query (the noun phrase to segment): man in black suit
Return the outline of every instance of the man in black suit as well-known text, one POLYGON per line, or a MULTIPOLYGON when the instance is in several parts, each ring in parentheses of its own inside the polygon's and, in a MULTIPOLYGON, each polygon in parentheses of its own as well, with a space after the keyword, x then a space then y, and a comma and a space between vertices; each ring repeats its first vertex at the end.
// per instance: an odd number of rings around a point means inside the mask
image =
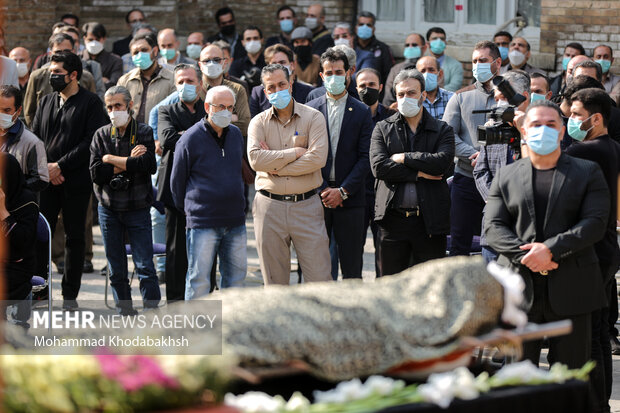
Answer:
POLYGON ((146 22, 146 18, 143 12, 139 9, 136 8, 131 10, 126 14, 125 19, 128 26, 131 30, 131 33, 126 37, 118 40, 113 43, 113 53, 118 56, 122 56, 129 53, 129 44, 133 37, 133 35, 137 26, 138 25, 146 22))
MULTIPOLYGON (((559 143, 564 131, 560 109, 554 103, 539 100, 529 105, 521 132, 527 144, 528 157, 501 168, 493 181, 487 201, 484 230, 489 245, 500 254, 498 262, 519 272, 526 282, 526 296, 531 305, 528 314, 529 321, 540 323, 569 319, 574 323, 571 334, 550 339, 548 361, 565 363, 570 368, 579 368, 591 358, 591 313, 600 307, 604 299, 604 294, 598 261, 594 246, 604 235, 609 213, 609 193, 600 167, 593 162, 575 158, 562 153, 559 143)), ((540 354, 541 340, 524 344, 524 357, 538 365, 540 354)))
POLYGON ((335 237, 343 278, 362 278, 362 260, 366 226, 364 224, 365 208, 365 181, 369 168, 368 152, 372 125, 372 117, 370 109, 358 100, 348 95, 345 85, 345 78, 349 68, 349 61, 343 52, 329 48, 321 57, 321 74, 327 93, 306 104, 311 107, 320 111, 324 116, 328 127, 329 149, 326 165, 322 169, 323 183, 320 189, 324 209, 327 233, 331 237, 335 237))
POLYGON ((447 235, 450 230, 450 196, 445 175, 454 157, 454 131, 448 124, 431 116, 422 104, 426 97, 424 76, 414 68, 399 72, 394 81, 394 88, 398 104, 398 112, 385 120, 377 123, 372 135, 370 151, 371 168, 376 180, 375 220, 379 227, 378 233, 381 276, 399 273, 414 264, 445 256, 447 235))

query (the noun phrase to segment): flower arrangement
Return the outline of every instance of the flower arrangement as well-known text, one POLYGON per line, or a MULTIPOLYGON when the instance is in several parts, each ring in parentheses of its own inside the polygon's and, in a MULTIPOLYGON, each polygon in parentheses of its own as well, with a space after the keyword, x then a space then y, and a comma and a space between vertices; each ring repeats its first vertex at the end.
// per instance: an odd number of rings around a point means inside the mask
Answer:
POLYGON ((135 355, 119 356, 107 355, 47 355, 43 356, 21 355, 0 355, 0 370, 4 382, 2 411, 35 413, 42 412, 132 412, 158 410, 165 408, 213 404, 220 402, 230 378, 228 374, 233 364, 229 358, 222 356, 215 357, 199 356, 145 356, 135 355))
POLYGON ((280 396, 273 397, 259 392, 252 392, 237 396, 230 394, 225 395, 224 403, 245 413, 368 413, 394 406, 424 402, 436 404, 443 408, 447 408, 454 398, 474 399, 494 388, 509 386, 530 385, 549 383, 561 383, 569 379, 587 380, 589 372, 595 367, 591 361, 578 370, 570 370, 564 365, 557 363, 548 371, 537 368, 529 360, 518 363, 506 366, 491 377, 485 372, 476 377, 463 366, 449 372, 430 375, 426 384, 406 386, 403 381, 379 376, 371 376, 363 384, 358 378, 348 381, 339 383, 336 388, 326 392, 317 392, 313 394, 315 401, 314 405, 301 394, 295 393, 288 402, 280 396))

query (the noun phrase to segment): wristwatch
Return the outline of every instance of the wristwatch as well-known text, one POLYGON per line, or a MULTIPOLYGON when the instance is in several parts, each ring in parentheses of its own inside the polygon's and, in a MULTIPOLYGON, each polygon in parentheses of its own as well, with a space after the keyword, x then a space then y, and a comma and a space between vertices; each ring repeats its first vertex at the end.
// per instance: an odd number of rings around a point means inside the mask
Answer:
POLYGON ((343 201, 347 199, 348 197, 348 195, 342 187, 339 187, 338 190, 340 194, 343 201))

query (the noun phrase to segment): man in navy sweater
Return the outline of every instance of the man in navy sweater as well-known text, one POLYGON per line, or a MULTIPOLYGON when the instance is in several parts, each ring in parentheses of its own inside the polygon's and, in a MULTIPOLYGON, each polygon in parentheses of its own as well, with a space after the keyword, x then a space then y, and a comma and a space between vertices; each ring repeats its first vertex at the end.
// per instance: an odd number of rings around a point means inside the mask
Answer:
POLYGON ((242 286, 247 270, 247 241, 244 209, 245 205, 243 180, 241 176, 244 141, 240 129, 230 124, 235 103, 235 93, 226 86, 217 86, 208 90, 205 101, 206 119, 197 123, 185 132, 176 145, 170 183, 173 199, 177 208, 186 214, 188 269, 186 280, 185 300, 196 299, 210 292, 210 269, 217 253, 220 260, 221 288, 242 286))

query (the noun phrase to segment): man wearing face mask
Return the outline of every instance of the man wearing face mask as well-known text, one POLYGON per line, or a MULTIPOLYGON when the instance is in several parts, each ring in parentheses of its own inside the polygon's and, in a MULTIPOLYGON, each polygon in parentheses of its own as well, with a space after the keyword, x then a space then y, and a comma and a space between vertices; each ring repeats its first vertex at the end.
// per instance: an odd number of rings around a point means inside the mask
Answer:
POLYGON ((312 47, 311 49, 311 53, 317 56, 321 56, 328 48, 334 46, 334 44, 329 31, 325 26, 325 10, 323 4, 317 3, 309 6, 306 12, 305 27, 311 31, 311 36, 310 38, 312 47))
POLYGON ((395 93, 393 89, 393 82, 396 76, 403 70, 411 69, 415 68, 416 63, 419 58, 424 55, 427 49, 427 44, 424 37, 420 34, 416 33, 412 33, 406 36, 403 55, 405 59, 404 61, 393 66, 390 70, 385 83, 386 89, 382 102, 385 106, 396 110, 396 100, 395 93))
MULTIPOLYGON (((305 102, 308 95, 313 89, 311 85, 298 81, 295 75, 296 67, 292 50, 281 44, 277 44, 267 48, 264 53, 265 59, 268 64, 280 64, 287 68, 292 84, 292 96, 295 101, 301 102, 305 102)), ((266 94, 264 92, 263 87, 259 85, 254 87, 250 99, 250 112, 252 117, 265 110, 269 109, 271 105, 266 94)))
POLYGON ((611 94, 612 90, 617 83, 620 82, 620 77, 610 72, 609 70, 613 64, 614 60, 613 55, 613 51, 611 47, 607 45, 599 45, 593 49, 593 53, 592 57, 595 62, 601 65, 603 76, 602 82, 605 87, 606 92, 611 94))
MULTIPOLYGON (((154 106, 176 90, 174 83, 174 78, 173 73, 169 70, 160 66, 157 61, 158 51, 157 43, 151 35, 145 34, 136 36, 131 42, 130 46, 133 62, 137 67, 121 77, 117 85, 126 87, 130 92, 133 98, 135 117, 136 121, 143 123, 148 119, 147 117, 154 106)), ((159 148, 156 153, 161 154, 159 148)))
MULTIPOLYGON (((376 124, 394 114, 394 111, 386 107, 379 102, 379 96, 384 86, 380 81, 380 75, 375 69, 369 68, 358 70, 355 77, 357 90, 361 100, 371 111, 373 129, 376 124)), ((370 225, 373 236, 373 242, 375 250, 375 264, 376 276, 380 276, 379 246, 378 233, 378 227, 374 219, 375 197, 375 179, 370 169, 366 177, 365 192, 365 216, 364 221, 365 225, 364 234, 366 234, 370 225)))
POLYGON ((88 22, 82 28, 83 37, 85 49, 81 57, 85 60, 93 60, 99 63, 101 66, 103 80, 106 89, 115 85, 122 74, 122 59, 118 56, 104 50, 104 46, 106 39, 106 30, 104 26, 97 22, 88 22))
POLYGON ((208 38, 207 41, 210 43, 220 40, 226 41, 231 46, 232 52, 233 59, 239 59, 246 56, 247 52, 242 43, 241 38, 236 31, 236 23, 233 11, 228 7, 223 7, 217 10, 214 17, 217 25, 219 29, 218 33, 208 38))
POLYGON ((432 56, 436 58, 439 66, 443 73, 444 81, 439 83, 443 85, 443 89, 450 91, 456 91, 462 87, 463 79, 463 68, 460 62, 444 53, 446 46, 446 32, 440 27, 433 27, 426 32, 426 37, 432 56))
POLYGON ((187 255, 185 245, 185 226, 186 218, 183 211, 177 210, 173 200, 170 188, 170 180, 176 144, 182 135, 195 124, 206 116, 203 102, 198 93, 202 87, 202 74, 193 65, 181 64, 175 68, 175 82, 179 96, 179 102, 173 104, 160 106, 158 120, 158 136, 163 152, 158 174, 158 185, 157 200, 163 202, 166 212, 166 293, 168 302, 184 299, 185 291, 185 276, 187 272, 187 255))
POLYGON ((425 83, 426 98, 423 103, 424 106, 431 116, 438 120, 442 120, 446 105, 454 93, 437 86, 442 83, 444 74, 436 58, 432 56, 426 56, 419 59, 416 64, 416 69, 424 75, 425 83))
POLYGON ((206 45, 204 36, 202 32, 193 32, 188 35, 187 40, 186 53, 189 58, 198 61, 202 48, 206 45))
MULTIPOLYGON (((354 36, 351 30, 351 24, 344 22, 339 22, 334 27, 332 34, 335 46, 343 45, 350 48, 354 48, 353 42, 354 36)), ((357 70, 365 68, 373 68, 375 58, 372 52, 363 50, 356 51, 356 60, 355 65, 357 70)))
POLYGON ((197 123, 185 132, 176 144, 170 182, 172 197, 177 209, 185 212, 187 225, 186 238, 188 265, 186 280, 185 300, 197 299, 210 292, 210 273, 215 256, 219 256, 222 288, 242 287, 247 271, 247 238, 245 224, 245 213, 244 184, 242 178, 242 165, 244 150, 244 140, 239 128, 230 124, 235 101, 235 93, 226 86, 215 86, 207 92, 205 103, 207 118, 197 123))
MULTIPOLYGON (((49 177, 51 185, 42 191, 40 209, 50 224, 53 234, 58 215, 62 210, 66 239, 64 275, 62 283, 63 309, 72 310, 78 308, 76 299, 80 288, 85 250, 85 230, 86 214, 92 189, 90 177, 88 171, 89 147, 94 133, 98 128, 108 123, 108 118, 98 96, 80 87, 78 81, 82 73, 82 64, 78 56, 70 52, 63 51, 53 54, 51 58, 49 81, 54 92, 42 98, 31 126, 33 133, 45 143, 49 177)), ((41 250, 37 256, 38 274, 46 274, 47 258, 47 250, 41 250)))
MULTIPOLYGON (((490 189, 486 210, 484 230, 489 245, 500 254, 498 263, 511 268, 522 276, 526 285, 525 296, 529 298, 528 320, 537 324, 567 319, 572 321, 571 334, 549 338, 549 359, 577 369, 591 358, 591 312, 600 308, 603 291, 600 270, 594 246, 604 235, 609 214, 610 198, 603 173, 596 163, 563 154, 559 144, 564 129, 560 109, 553 103, 541 100, 529 105, 521 132, 527 144, 529 156, 499 169, 490 189)), ((542 340, 523 343, 524 357, 538 366, 542 340)))
MULTIPOLYGON (((355 65, 356 63, 356 52, 351 48, 345 45, 338 45, 327 50, 340 51, 346 55, 349 67, 345 76, 345 86, 348 94, 355 99, 360 100, 353 76, 357 69, 355 65)), ((317 98, 326 95, 326 87, 323 85, 310 91, 306 99, 306 103, 317 98)))
POLYGON ((0 85, 0 151, 9 153, 15 156, 21 167, 25 178, 25 184, 28 189, 37 194, 48 186, 49 178, 45 148, 42 140, 29 131, 19 118, 22 108, 22 99, 18 89, 9 85, 0 85))
POLYGON ((321 57, 322 70, 321 75, 327 93, 307 103, 308 106, 318 110, 323 114, 328 125, 329 147, 327 162, 322 170, 323 182, 320 188, 320 194, 325 211, 325 222, 328 235, 335 238, 343 278, 361 278, 363 249, 366 228, 364 224, 365 208, 365 179, 369 170, 368 152, 372 123, 372 116, 369 108, 348 94, 345 88, 345 81, 349 68, 349 61, 344 53, 334 47, 327 50, 321 57))
POLYGON ((366 11, 362 11, 357 17, 356 36, 354 40, 354 48, 358 54, 364 52, 370 52, 374 58, 368 67, 372 67, 381 73, 381 80, 385 82, 391 69, 394 65, 394 60, 392 52, 388 45, 378 40, 375 36, 376 17, 373 13, 366 11))
POLYGON ((507 66, 510 62, 509 58, 510 44, 513 39, 512 35, 506 31, 501 31, 494 34, 493 41, 499 49, 502 60, 502 67, 507 66))
POLYGON ((396 274, 408 268, 411 263, 416 264, 445 256, 446 246, 446 237, 449 232, 449 192, 445 174, 454 156, 454 134, 451 127, 444 122, 435 119, 421 105, 426 96, 424 76, 418 70, 410 69, 397 74, 394 83, 399 112, 378 123, 373 131, 370 149, 370 161, 372 171, 377 180, 376 188, 375 217, 379 228, 378 232, 381 276, 396 274))
POLYGON ((533 72, 544 74, 544 71, 538 68, 532 66, 527 63, 531 56, 530 45, 524 37, 514 37, 510 44, 510 49, 508 54, 509 64, 501 67, 500 74, 504 74, 508 71, 517 69, 522 70, 528 73, 535 73, 533 72))
POLYGON ((455 134, 455 155, 457 159, 451 189, 450 225, 451 244, 450 255, 470 255, 473 237, 480 230, 482 214, 484 203, 476 187, 473 177, 473 171, 479 151, 478 136, 478 127, 486 122, 486 114, 472 114, 472 110, 489 109, 495 106, 494 92, 492 81, 493 77, 498 74, 501 66, 501 58, 498 48, 493 42, 483 41, 476 44, 472 56, 473 74, 476 80, 475 84, 463 89, 452 97, 446 107, 443 118, 453 129, 455 134))
POLYGON ((601 303, 601 309, 592 312, 592 358, 597 364, 591 376, 593 387, 596 391, 598 401, 601 411, 609 411, 609 400, 611 393, 613 375, 608 321, 611 301, 617 301, 617 290, 614 276, 620 264, 620 252, 618 245, 616 229, 617 212, 618 173, 620 169, 620 144, 611 139, 607 131, 610 115, 611 103, 603 90, 594 88, 580 90, 572 95, 571 116, 568 121, 568 134, 578 142, 570 146, 565 152, 571 156, 596 162, 601 168, 610 194, 610 203, 609 216, 604 237, 594 245, 601 271, 603 285, 607 299, 601 303))
POLYGON ((196 61, 182 55, 179 49, 180 43, 177 37, 175 30, 170 28, 166 28, 159 31, 157 38, 160 56, 159 61, 160 65, 174 71, 174 67, 179 64, 196 64, 196 61))
POLYGON ((129 91, 121 86, 114 86, 106 91, 104 99, 111 123, 97 130, 90 145, 90 173, 93 183, 95 194, 99 202, 98 213, 104 247, 110 275, 110 283, 118 312, 122 315, 136 315, 137 311, 133 307, 127 269, 125 243, 125 233, 127 233, 145 309, 157 308, 161 295, 153 261, 153 244, 151 230, 151 219, 149 211, 153 201, 153 195, 150 176, 156 169, 154 141, 151 128, 134 120, 132 116, 133 102, 129 91))
POLYGON ((301 269, 307 282, 331 280, 330 267, 329 242, 325 228, 324 213, 318 191, 323 182, 321 170, 326 164, 329 146, 325 119, 319 111, 297 102, 291 96, 291 86, 288 73, 285 67, 279 64, 264 66, 262 73, 262 82, 272 108, 262 112, 251 120, 248 135, 248 157, 252 168, 257 171, 255 185, 257 192, 252 209, 257 246, 262 275, 265 285, 275 284, 290 285, 290 243, 294 244, 301 269))
POLYGON ((250 90, 256 86, 260 85, 260 72, 265 65, 265 60, 262 53, 262 46, 263 38, 262 31, 256 26, 249 26, 243 31, 242 43, 247 52, 246 56, 241 58, 235 59, 231 66, 229 71, 230 75, 237 77, 247 82, 250 90))
POLYGON ((562 93, 565 88, 568 81, 568 75, 567 71, 569 62, 576 56, 586 56, 585 50, 580 43, 573 42, 566 45, 564 51, 561 64, 562 64, 562 70, 560 74, 556 76, 551 79, 551 88, 554 97, 562 93))
POLYGON ((532 103, 537 100, 551 100, 552 92, 550 88, 550 79, 546 75, 534 72, 530 74, 531 87, 530 102, 532 103))
POLYGON ((292 49, 293 47, 291 36, 291 34, 297 24, 297 19, 295 11, 289 5, 283 5, 278 8, 276 15, 280 29, 280 34, 267 38, 265 45, 266 48, 276 44, 282 44, 292 49))
POLYGON ((302 81, 310 84, 316 87, 321 84, 321 79, 319 75, 320 69, 320 57, 312 53, 312 32, 306 27, 298 27, 292 32, 291 36, 293 44, 293 50, 295 54, 295 60, 297 68, 297 78, 302 81))
MULTIPOLYGON (((28 81, 30 77, 31 58, 28 49, 21 47, 16 47, 10 51, 9 58, 15 61, 17 65, 17 71, 18 75, 19 87, 22 98, 24 97, 28 81)), ((23 115, 20 116, 23 118, 23 115)))
POLYGON ((129 48, 129 44, 135 34, 135 29, 138 24, 146 23, 146 19, 145 15, 141 10, 136 8, 131 10, 126 14, 125 19, 128 28, 132 32, 126 37, 121 39, 114 42, 112 52, 118 56, 122 56, 130 52, 129 48))

